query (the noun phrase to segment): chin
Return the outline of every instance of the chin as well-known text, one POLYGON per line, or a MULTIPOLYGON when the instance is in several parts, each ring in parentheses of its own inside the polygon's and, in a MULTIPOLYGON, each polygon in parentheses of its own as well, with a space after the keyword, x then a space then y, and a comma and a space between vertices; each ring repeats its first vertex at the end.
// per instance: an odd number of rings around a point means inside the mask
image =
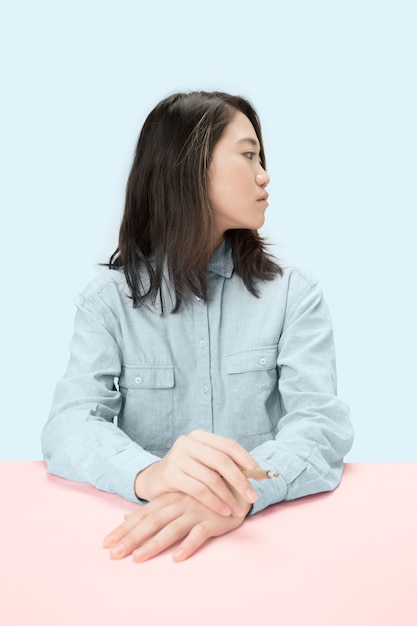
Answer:
POLYGON ((260 219, 262 220, 258 220, 258 222, 252 228, 252 230, 256 230, 260 229, 263 226, 265 222, 265 218, 260 219))

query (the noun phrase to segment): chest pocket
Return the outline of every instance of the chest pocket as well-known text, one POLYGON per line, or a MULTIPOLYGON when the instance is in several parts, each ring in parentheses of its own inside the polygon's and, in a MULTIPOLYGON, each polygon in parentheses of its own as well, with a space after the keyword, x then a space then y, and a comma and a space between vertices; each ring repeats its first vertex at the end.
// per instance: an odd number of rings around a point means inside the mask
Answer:
POLYGON ((237 374, 253 372, 261 372, 277 368, 277 364, 278 350, 276 346, 260 348, 227 356, 227 374, 237 374))
POLYGON ((146 449, 156 454, 164 453, 172 446, 173 426, 173 408, 174 370, 172 365, 141 366, 123 366, 119 380, 119 386, 122 397, 122 410, 118 422, 121 429, 140 445, 146 449))
POLYGON ((277 420, 278 392, 278 375, 277 364, 278 350, 277 345, 258 348, 243 352, 232 354, 227 357, 226 364, 228 391, 227 395, 230 412, 233 416, 235 427, 238 431, 241 442, 249 449, 269 438, 274 436, 277 420))
POLYGON ((165 389, 174 387, 174 372, 172 366, 151 366, 145 367, 127 366, 123 366, 119 382, 119 386, 131 390, 154 389, 165 389))

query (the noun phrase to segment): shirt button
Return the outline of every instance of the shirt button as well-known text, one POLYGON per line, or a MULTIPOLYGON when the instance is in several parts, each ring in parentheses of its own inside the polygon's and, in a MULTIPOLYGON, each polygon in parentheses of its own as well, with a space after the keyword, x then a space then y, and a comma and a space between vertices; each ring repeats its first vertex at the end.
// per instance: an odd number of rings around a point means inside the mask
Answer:
POLYGON ((203 390, 205 394, 207 393, 208 389, 207 385, 204 385, 203 390))
POLYGON ((201 348, 205 347, 205 340, 203 339, 201 339, 199 343, 199 344, 201 348))
POLYGON ((267 363, 267 359, 265 357, 261 357, 259 360, 259 362, 261 366, 265 366, 267 363))
POLYGON ((141 377, 137 376, 135 379, 135 383, 137 384, 141 384, 142 380, 141 377))

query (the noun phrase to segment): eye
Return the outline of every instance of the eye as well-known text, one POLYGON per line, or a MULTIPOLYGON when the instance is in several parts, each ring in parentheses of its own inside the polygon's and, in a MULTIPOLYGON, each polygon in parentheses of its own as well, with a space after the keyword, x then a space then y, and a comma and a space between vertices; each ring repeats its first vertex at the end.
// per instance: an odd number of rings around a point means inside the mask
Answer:
POLYGON ((254 152, 248 152, 244 153, 244 155, 245 156, 251 160, 253 160, 253 159, 256 155, 256 153, 254 152))

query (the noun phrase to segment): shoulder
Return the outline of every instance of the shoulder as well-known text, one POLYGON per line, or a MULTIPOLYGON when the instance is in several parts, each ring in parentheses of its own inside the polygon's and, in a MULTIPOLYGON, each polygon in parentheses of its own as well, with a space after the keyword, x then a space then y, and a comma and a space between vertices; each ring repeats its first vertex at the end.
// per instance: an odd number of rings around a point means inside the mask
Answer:
POLYGON ((299 294, 317 289, 319 285, 319 280, 308 271, 298 266, 283 262, 278 259, 274 259, 282 270, 282 273, 278 273, 270 283, 272 289, 295 297, 299 294))
POLYGON ((295 287, 302 289, 314 288, 318 283, 318 279, 313 276, 310 272, 300 267, 288 264, 282 264, 281 262, 281 266, 283 273, 280 278, 284 280, 287 284, 294 288, 295 287))
POLYGON ((322 290, 319 281, 310 271, 295 265, 279 261, 282 273, 277 275, 270 281, 263 282, 260 286, 260 300, 263 301, 265 307, 278 308, 287 320, 299 314, 306 307, 314 306, 323 300, 322 290))
POLYGON ((114 270, 103 267, 98 275, 90 281, 84 289, 80 293, 75 300, 76 305, 83 306, 89 303, 106 304, 110 306, 118 301, 124 301, 132 307, 132 303, 129 297, 130 294, 123 270, 114 270))
POLYGON ((283 270, 283 274, 278 280, 282 279, 283 287, 285 290, 285 326, 290 326, 295 320, 304 320, 305 325, 313 323, 311 320, 315 320, 314 324, 318 324, 323 327, 331 327, 330 313, 324 296, 320 281, 308 271, 297 266, 280 264, 283 270))

